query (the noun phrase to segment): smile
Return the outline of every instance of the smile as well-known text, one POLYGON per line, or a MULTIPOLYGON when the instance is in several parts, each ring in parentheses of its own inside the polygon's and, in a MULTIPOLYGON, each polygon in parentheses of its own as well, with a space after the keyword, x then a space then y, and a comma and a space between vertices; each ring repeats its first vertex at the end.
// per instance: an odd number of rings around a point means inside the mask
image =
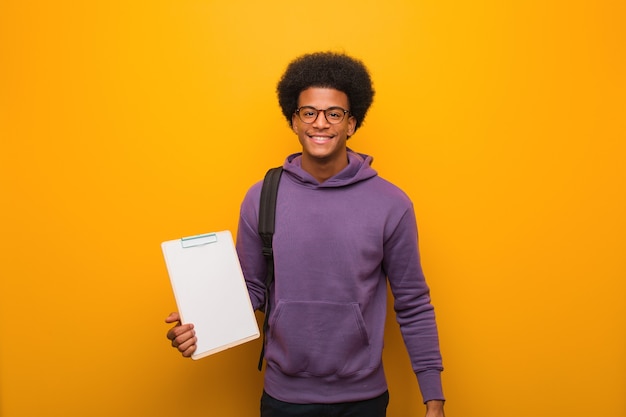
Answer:
POLYGON ((325 136, 320 136, 312 135, 308 137, 315 142, 322 143, 327 142, 333 139, 333 137, 325 136))

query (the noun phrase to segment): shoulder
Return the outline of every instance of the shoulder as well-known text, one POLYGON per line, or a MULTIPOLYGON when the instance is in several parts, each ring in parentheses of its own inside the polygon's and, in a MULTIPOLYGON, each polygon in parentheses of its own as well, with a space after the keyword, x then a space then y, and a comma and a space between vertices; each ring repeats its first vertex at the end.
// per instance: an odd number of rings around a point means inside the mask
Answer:
POLYGON ((263 183, 263 180, 259 180, 250 186, 247 191, 245 195, 244 199, 258 197, 260 196, 261 191, 263 183))
POLYGON ((262 180, 255 183, 247 190, 241 203, 240 212, 241 216, 248 219, 248 221, 253 222, 256 217, 257 217, 260 203, 260 195, 263 182, 262 180))
POLYGON ((397 203, 412 205, 410 197, 398 186, 378 175, 365 182, 365 184, 373 194, 377 195, 381 198, 387 199, 397 203))

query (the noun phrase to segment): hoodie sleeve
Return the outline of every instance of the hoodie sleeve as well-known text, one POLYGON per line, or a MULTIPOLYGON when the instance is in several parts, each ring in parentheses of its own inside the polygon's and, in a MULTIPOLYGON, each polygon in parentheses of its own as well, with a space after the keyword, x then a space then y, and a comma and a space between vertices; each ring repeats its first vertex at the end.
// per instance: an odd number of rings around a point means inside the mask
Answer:
POLYGON ((387 274, 394 299, 394 307, 405 345, 408 351, 413 369, 417 377, 424 402, 431 400, 444 400, 440 374, 443 369, 434 310, 430 302, 430 293, 421 267, 417 234, 417 227, 412 204, 405 212, 398 223, 384 243, 384 253, 383 266, 387 274))
POLYGON ((262 242, 258 232, 258 216, 260 193, 262 182, 252 186, 245 196, 241 205, 236 245, 237 251, 253 308, 256 310, 263 307, 265 295, 265 281, 266 267, 265 260, 262 253, 262 242))

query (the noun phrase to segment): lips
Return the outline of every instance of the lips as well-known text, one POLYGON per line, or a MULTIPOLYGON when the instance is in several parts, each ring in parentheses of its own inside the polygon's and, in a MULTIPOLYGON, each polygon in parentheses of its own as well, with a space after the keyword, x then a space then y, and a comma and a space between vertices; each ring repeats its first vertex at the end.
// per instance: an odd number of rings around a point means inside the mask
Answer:
POLYGON ((320 143, 325 143, 333 139, 333 136, 321 135, 308 135, 308 136, 313 142, 320 143))

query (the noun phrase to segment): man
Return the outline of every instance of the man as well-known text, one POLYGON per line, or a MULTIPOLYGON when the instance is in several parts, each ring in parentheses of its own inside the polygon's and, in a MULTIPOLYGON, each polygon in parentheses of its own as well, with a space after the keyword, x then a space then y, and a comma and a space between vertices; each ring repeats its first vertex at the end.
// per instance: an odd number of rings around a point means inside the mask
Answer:
MULTIPOLYGON (((275 281, 270 290, 271 310, 265 350, 266 367, 260 417, 325 416, 385 417, 389 397, 381 359, 382 355, 388 281, 394 296, 394 306, 403 337, 427 408, 426 417, 444 417, 440 374, 442 369, 434 311, 420 264, 415 216, 411 201, 400 189, 380 177, 370 165, 373 158, 347 149, 347 141, 361 125, 373 100, 374 92, 368 71, 361 62, 343 54, 325 52, 304 55, 291 63, 278 84, 277 91, 282 111, 299 140, 303 152, 291 155, 285 161, 278 194, 274 240, 275 281)), ((265 260, 262 254, 262 242, 257 230, 261 181, 249 190, 242 203, 237 238, 237 249, 253 306, 257 310, 265 304, 265 260)), ((165 322, 177 324, 166 335, 186 358, 195 350, 196 338, 191 324, 180 325, 178 313, 172 313, 165 322)))

